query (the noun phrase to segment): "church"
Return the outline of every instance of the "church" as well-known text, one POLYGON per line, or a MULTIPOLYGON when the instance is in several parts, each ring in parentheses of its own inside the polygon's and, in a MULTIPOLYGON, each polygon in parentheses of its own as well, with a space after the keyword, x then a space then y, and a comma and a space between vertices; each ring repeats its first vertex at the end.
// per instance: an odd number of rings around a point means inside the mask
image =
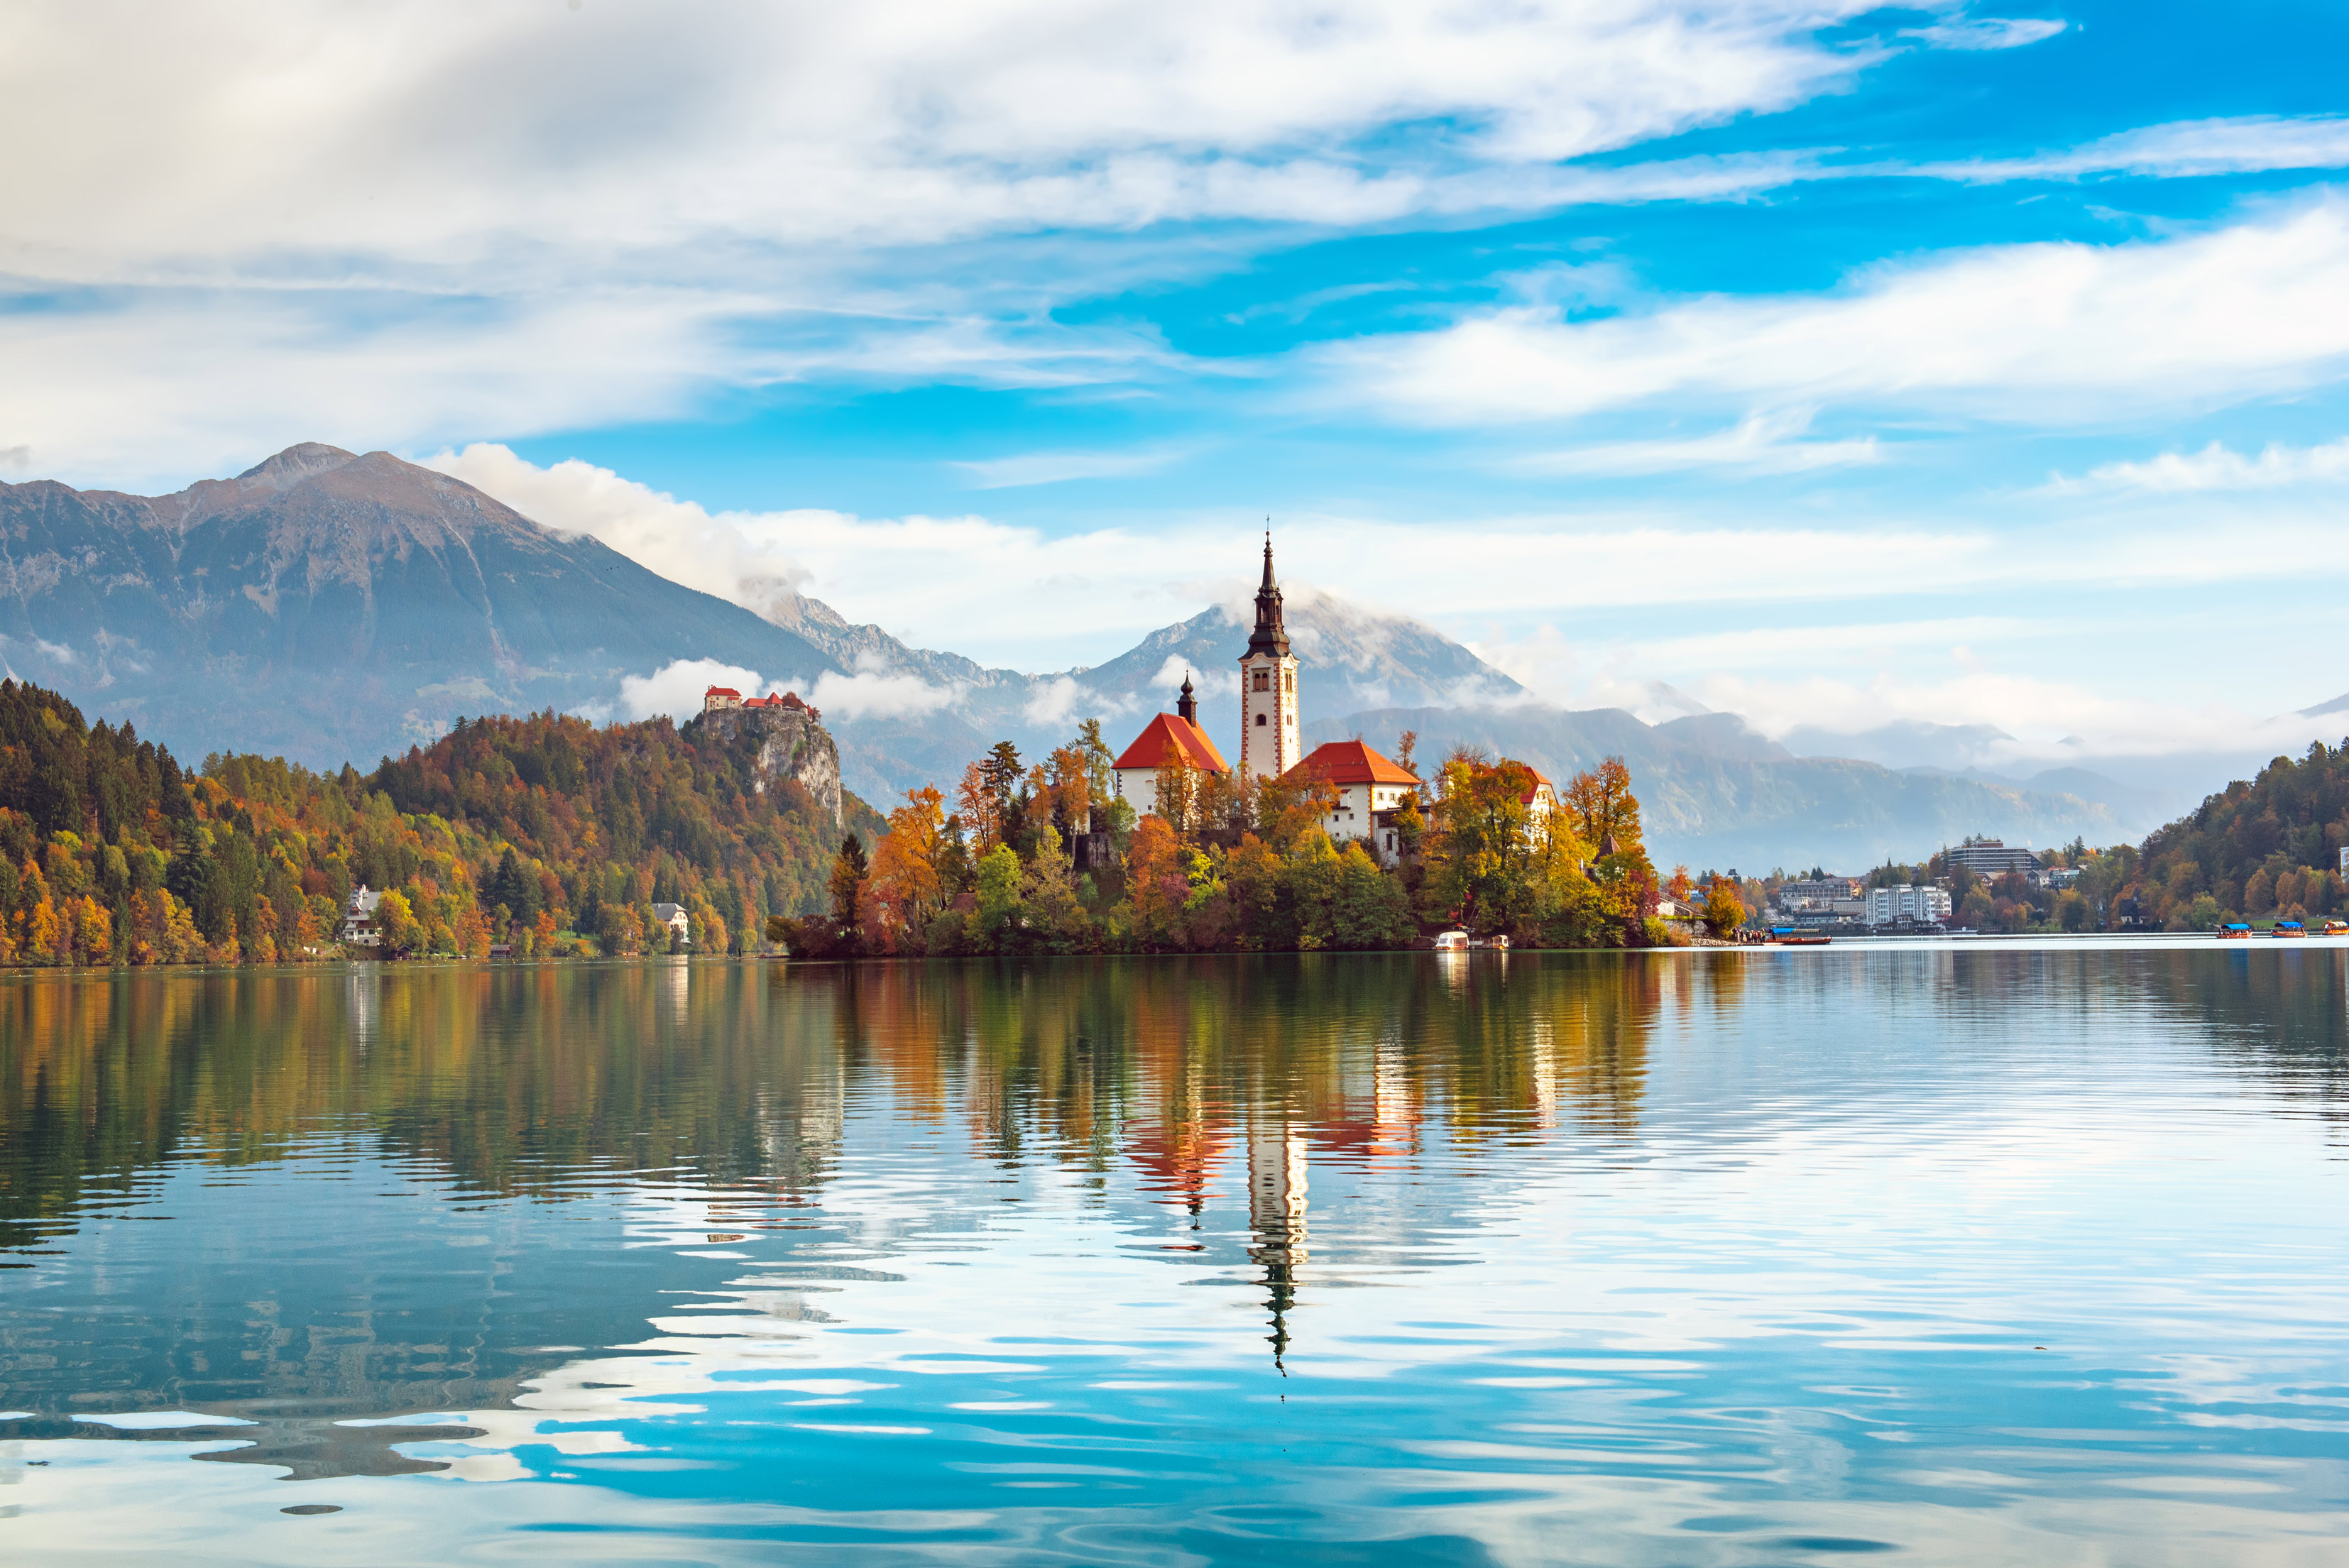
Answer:
MULTIPOLYGON (((1338 799, 1323 824, 1333 842, 1360 839, 1387 859, 1397 851, 1391 814, 1422 788, 1416 775, 1358 740, 1326 743, 1309 755, 1301 751, 1298 696, 1299 665, 1282 621, 1282 595, 1275 576, 1272 544, 1268 534, 1251 637, 1239 660, 1241 735, 1237 771, 1243 785, 1299 773, 1319 777, 1336 788, 1338 799)), ((1202 772, 1223 776, 1235 770, 1197 722, 1195 687, 1186 674, 1174 714, 1158 713, 1113 763, 1113 789, 1139 813, 1156 810, 1156 775, 1175 758, 1202 772)))

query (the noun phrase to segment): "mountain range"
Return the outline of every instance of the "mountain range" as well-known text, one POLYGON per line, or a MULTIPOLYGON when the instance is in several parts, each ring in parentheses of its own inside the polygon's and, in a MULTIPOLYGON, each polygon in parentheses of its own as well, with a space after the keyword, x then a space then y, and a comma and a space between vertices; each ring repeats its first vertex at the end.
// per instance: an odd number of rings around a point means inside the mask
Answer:
MULTIPOLYGON (((802 690, 824 707, 849 789, 882 803, 926 781, 952 787, 966 762, 1005 738, 1033 758, 1094 716, 1119 747, 1193 675, 1206 730, 1230 754, 1238 739, 1235 667, 1248 631, 1237 607, 1213 606, 1095 665, 1038 674, 988 667, 952 653, 916 648, 809 597, 788 597, 766 614, 683 586, 596 542, 548 530, 468 484, 391 456, 304 443, 239 475, 158 498, 74 490, 50 480, 0 486, 0 663, 185 753, 258 749, 323 768, 398 752, 442 732, 457 715, 547 707, 625 718, 697 709, 703 670, 802 690)), ((1619 708, 1571 712, 1547 706, 1471 651, 1415 620, 1365 610, 1297 584, 1286 603, 1309 741, 1361 736, 1387 749, 1402 728, 1417 730, 1423 763, 1460 743, 1524 758, 1559 779, 1609 754, 1624 756, 1640 781, 1652 848, 1664 863, 1853 866, 1920 855, 1971 831, 2033 842, 2136 837, 2179 808, 2178 790, 2134 789, 2076 766, 2013 778, 1960 767, 1888 767, 1890 746, 1960 761, 1981 737, 1794 735, 1792 748, 1671 693, 1673 717, 1653 724, 1619 708)))

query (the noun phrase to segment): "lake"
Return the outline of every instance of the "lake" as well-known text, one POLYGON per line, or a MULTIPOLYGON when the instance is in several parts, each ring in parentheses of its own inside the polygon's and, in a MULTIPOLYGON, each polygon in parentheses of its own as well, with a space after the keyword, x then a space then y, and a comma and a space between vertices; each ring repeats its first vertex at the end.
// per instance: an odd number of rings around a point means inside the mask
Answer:
POLYGON ((374 966, 0 980, 0 1554, 11 1562, 1275 1563, 2308 1563, 2349 1559, 2348 953, 2334 944, 2161 942, 1857 944, 1791 951, 1243 957, 834 965, 374 966))

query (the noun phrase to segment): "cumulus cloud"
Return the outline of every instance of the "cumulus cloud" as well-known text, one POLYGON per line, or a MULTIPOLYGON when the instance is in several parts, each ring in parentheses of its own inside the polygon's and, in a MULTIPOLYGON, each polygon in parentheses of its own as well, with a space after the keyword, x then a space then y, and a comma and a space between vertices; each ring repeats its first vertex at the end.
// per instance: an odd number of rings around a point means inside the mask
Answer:
MULTIPOLYGON (((763 694, 769 687, 760 672, 708 659, 673 662, 647 676, 624 676, 616 704, 618 716, 636 722, 663 715, 681 724, 702 711, 706 689, 713 686, 730 687, 747 696, 763 694)), ((600 718, 602 714, 585 715, 600 718)))
POLYGON ((2262 490, 2310 483, 2349 482, 2349 437, 2328 443, 2305 449, 2271 443, 2254 458, 2235 452, 2216 441, 2196 453, 2167 452, 2142 462, 2118 462, 2095 468, 2082 481, 2058 478, 2051 488, 2058 492, 2101 489, 2167 492, 2187 492, 2262 490))
POLYGON ((1022 717, 1030 724, 1044 727, 1064 727, 1081 713, 1088 717, 1104 717, 1130 706, 1123 697, 1105 700, 1101 694, 1065 675, 1039 686, 1022 708, 1022 717))
POLYGON ((2180 239, 2102 246, 2065 243, 2000 246, 1864 272, 1839 291, 1813 296, 1710 298, 1599 320, 1571 320, 1557 310, 1520 306, 1488 312, 1437 331, 1337 345, 1320 352, 1333 396, 1365 396, 1396 418, 1426 424, 1509 423, 1565 418, 1676 397, 1806 407, 1869 401, 2004 420, 2076 424, 2163 408, 2191 408, 2291 390, 2338 377, 2349 361, 2349 201, 2326 197, 2292 212, 2180 239))
MULTIPOLYGON (((766 677, 757 671, 709 659, 674 661, 648 676, 624 676, 614 708, 619 717, 640 720, 665 714, 679 724, 702 711, 707 687, 728 686, 748 696, 793 690, 831 717, 860 718, 919 717, 952 704, 959 693, 956 687, 931 684, 914 675, 864 661, 854 673, 822 672, 812 684, 800 677, 766 677)), ((608 716, 597 709, 582 708, 583 716, 600 719, 608 716)))
POLYGON ((550 529, 567 535, 591 537, 675 582, 741 604, 772 619, 784 617, 811 574, 792 554, 789 542, 795 531, 840 523, 836 513, 806 511, 714 516, 700 506, 574 459, 543 468, 529 463, 501 444, 475 443, 460 451, 442 450, 421 463, 480 489, 550 529))
POLYGON ((826 672, 818 677, 808 696, 811 701, 827 714, 851 718, 921 717, 952 704, 960 694, 960 688, 951 685, 933 684, 910 672, 893 670, 879 663, 861 660, 854 673, 826 672))

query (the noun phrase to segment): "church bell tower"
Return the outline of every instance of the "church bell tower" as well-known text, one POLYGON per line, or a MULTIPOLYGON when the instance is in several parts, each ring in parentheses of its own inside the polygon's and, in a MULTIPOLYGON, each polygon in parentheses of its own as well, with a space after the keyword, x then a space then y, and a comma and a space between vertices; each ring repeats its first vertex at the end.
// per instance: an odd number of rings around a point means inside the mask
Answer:
POLYGON ((1238 770, 1243 781, 1282 775, 1300 759, 1297 697, 1298 662, 1293 656, 1282 620, 1282 595, 1275 578, 1269 532, 1265 542, 1262 583, 1256 596, 1256 620, 1247 647, 1241 658, 1241 745, 1238 770))

